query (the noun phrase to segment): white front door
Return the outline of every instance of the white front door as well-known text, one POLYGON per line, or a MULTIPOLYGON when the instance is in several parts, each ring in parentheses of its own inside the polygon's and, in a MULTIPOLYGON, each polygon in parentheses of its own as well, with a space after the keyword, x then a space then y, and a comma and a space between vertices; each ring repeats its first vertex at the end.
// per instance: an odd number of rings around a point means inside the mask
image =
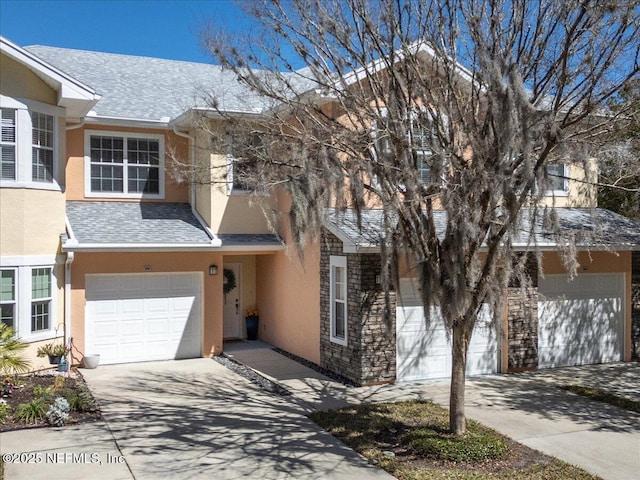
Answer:
POLYGON ((579 275, 572 280, 566 275, 547 275, 539 279, 538 330, 539 368, 544 368, 601 363, 620 361, 623 357, 624 321, 624 295, 625 285, 624 274, 620 273, 600 274, 588 273, 579 275))
POLYGON ((200 357, 201 353, 202 310, 201 306, 202 276, 197 273, 147 273, 141 274, 86 275, 85 338, 85 354, 101 354, 100 363, 107 364, 200 357))
POLYGON ((241 294, 241 264, 237 263, 225 263, 224 270, 231 270, 235 279, 235 287, 224 295, 223 321, 223 336, 225 339, 230 338, 242 338, 242 326, 241 321, 242 317, 241 294))

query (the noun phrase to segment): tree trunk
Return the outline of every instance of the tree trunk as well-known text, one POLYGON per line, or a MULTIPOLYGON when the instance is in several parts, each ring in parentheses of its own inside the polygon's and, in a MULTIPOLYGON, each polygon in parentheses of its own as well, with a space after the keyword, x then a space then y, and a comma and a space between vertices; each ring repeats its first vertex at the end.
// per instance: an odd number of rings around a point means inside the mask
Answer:
POLYGON ((466 419, 464 410, 465 394, 466 367, 468 346, 469 340, 468 330, 463 324, 454 326, 452 330, 452 339, 453 343, 452 352, 452 370, 450 392, 450 431, 455 434, 460 435, 464 434, 466 430, 466 419))

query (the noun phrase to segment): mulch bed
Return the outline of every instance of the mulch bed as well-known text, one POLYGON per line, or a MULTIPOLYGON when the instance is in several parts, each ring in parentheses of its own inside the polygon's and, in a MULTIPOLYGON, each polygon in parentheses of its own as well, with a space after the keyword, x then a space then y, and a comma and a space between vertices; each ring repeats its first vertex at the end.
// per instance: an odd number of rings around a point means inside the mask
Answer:
MULTIPOLYGON (((38 387, 47 388, 53 386, 57 373, 53 372, 40 372, 36 374, 23 375, 18 377, 15 388, 10 396, 2 397, 10 406, 13 413, 19 404, 29 402, 35 398, 34 388, 38 387)), ((69 413, 69 418, 66 425, 71 425, 83 423, 93 422, 101 419, 101 413, 94 401, 94 407, 91 411, 79 412, 74 411, 69 413)), ((33 424, 26 424, 18 421, 10 415, 4 422, 0 423, 0 432, 30 428, 50 427, 45 417, 33 424)), ((84 381, 79 373, 74 369, 68 377, 67 374, 61 374, 64 378, 64 390, 73 390, 86 392, 91 395, 84 381)), ((58 395, 55 393, 51 393, 53 398, 58 395)))
POLYGON ((224 354, 217 356, 212 356, 213 360, 247 379, 262 389, 272 394, 283 396, 287 396, 291 395, 291 392, 283 386, 266 378, 255 371, 224 354))

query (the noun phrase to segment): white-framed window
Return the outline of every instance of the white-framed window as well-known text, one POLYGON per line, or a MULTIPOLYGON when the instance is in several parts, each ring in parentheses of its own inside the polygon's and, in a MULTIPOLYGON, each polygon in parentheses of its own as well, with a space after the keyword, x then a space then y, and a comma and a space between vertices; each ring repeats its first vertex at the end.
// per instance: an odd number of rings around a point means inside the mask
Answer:
MULTIPOLYGON (((431 173, 433 157, 433 152, 432 147, 435 141, 435 135, 431 123, 424 118, 419 118, 416 113, 409 118, 404 120, 407 133, 407 140, 413 151, 416 155, 416 165, 418 178, 423 185, 429 185, 433 180, 431 173)), ((375 124, 373 128, 377 151, 384 155, 388 155, 392 154, 393 150, 389 136, 379 129, 375 124)), ((427 116, 422 114, 421 117, 427 116)))
POLYGON ((347 258, 344 256, 330 256, 330 340, 341 345, 347 345, 348 335, 347 331, 348 321, 347 282, 347 258))
POLYGON ((432 147, 434 140, 433 130, 425 125, 412 121, 410 127, 410 140, 413 151, 416 153, 418 174, 420 181, 423 185, 427 185, 431 183, 431 168, 430 164, 432 153, 432 147))
POLYGON ((0 149, 0 179, 7 180, 16 180, 16 113, 15 109, 1 108, 1 126, 0 149))
POLYGON ((157 134, 144 134, 120 132, 85 131, 85 196, 89 197, 158 198, 164 198, 164 136, 157 134))
POLYGON ((58 132, 58 117, 64 115, 64 109, 32 100, 20 100, 0 95, 1 125, 0 150, 0 186, 12 188, 29 188, 51 190, 60 190, 60 186, 57 178, 59 161, 58 156, 59 147, 58 132))
POLYGON ((49 262, 50 257, 16 258, 1 257, 0 262, 0 314, 2 322, 14 328, 17 337, 24 341, 29 342, 49 339, 55 337, 57 325, 56 314, 57 297, 56 292, 55 269, 53 264, 38 263, 44 260, 49 262), (8 265, 13 263, 18 265, 8 265))
POLYGON ((54 154, 54 116, 36 112, 31 112, 32 126, 32 181, 37 182, 45 182, 49 183, 53 182, 54 154))
POLYGON ((568 195, 569 190, 568 179, 569 174, 568 169, 568 165, 563 163, 557 164, 550 164, 546 166, 546 170, 549 180, 548 188, 546 193, 549 195, 568 195))
POLYGON ((256 179, 257 151, 262 148, 262 142, 259 135, 234 132, 227 134, 228 149, 227 154, 227 192, 230 194, 244 194, 252 192, 256 189, 251 185, 254 184, 256 179))
POLYGON ((15 329, 16 325, 16 269, 2 269, 0 272, 0 321, 10 327, 15 329))
POLYGON ((31 295, 31 326, 30 331, 32 334, 51 330, 51 313, 52 295, 51 280, 52 282, 51 268, 46 267, 44 268, 33 268, 31 271, 32 288, 31 295))

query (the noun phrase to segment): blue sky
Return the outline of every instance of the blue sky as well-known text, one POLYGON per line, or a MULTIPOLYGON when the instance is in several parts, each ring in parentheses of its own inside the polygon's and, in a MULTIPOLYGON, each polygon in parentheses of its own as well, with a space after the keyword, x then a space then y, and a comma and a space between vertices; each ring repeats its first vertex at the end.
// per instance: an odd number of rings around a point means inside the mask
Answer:
POLYGON ((208 19, 222 21, 229 29, 240 34, 251 25, 242 12, 231 0, 74 0, 68 1, 46 0, 0 0, 0 34, 22 47, 35 44, 134 55, 139 55, 198 62, 211 62, 210 58, 202 51, 198 43, 198 31, 208 19))

